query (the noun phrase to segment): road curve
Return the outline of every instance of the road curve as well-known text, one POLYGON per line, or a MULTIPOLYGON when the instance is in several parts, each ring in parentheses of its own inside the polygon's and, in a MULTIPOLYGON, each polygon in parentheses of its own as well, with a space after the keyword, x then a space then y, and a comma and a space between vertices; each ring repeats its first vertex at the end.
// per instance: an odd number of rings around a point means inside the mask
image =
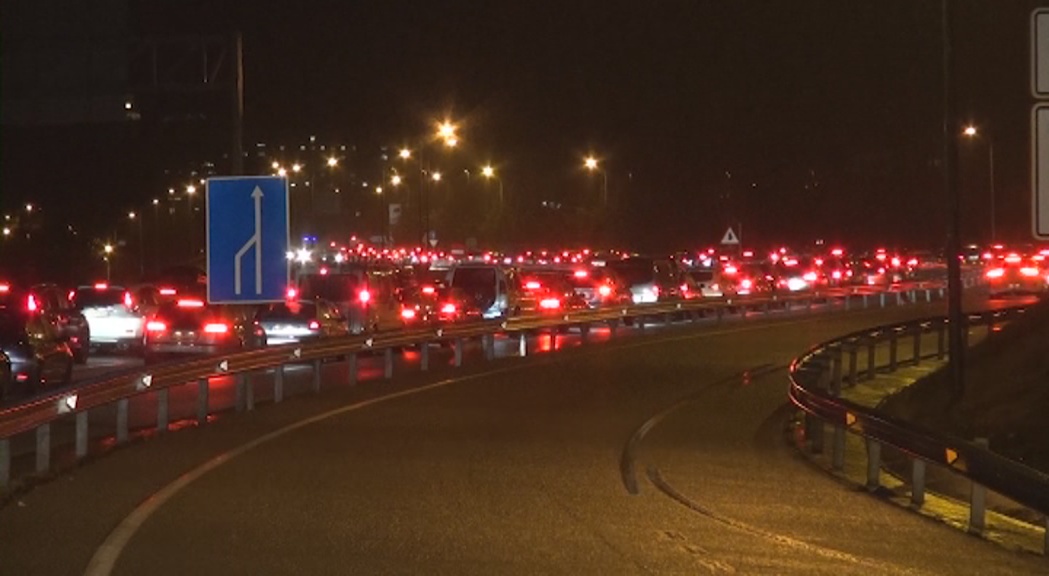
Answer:
POLYGON ((522 359, 512 359, 351 389, 343 388, 129 447, 37 489, 0 511, 0 573, 82 574, 93 556, 101 573, 126 574, 298 573, 481 574, 583 573, 588 574, 1045 574, 1044 559, 1015 554, 880 502, 811 468, 783 439, 791 416, 785 400, 785 363, 811 344, 866 325, 933 313, 928 306, 669 330, 522 359), (55 525, 71 536, 55 548, 55 525))

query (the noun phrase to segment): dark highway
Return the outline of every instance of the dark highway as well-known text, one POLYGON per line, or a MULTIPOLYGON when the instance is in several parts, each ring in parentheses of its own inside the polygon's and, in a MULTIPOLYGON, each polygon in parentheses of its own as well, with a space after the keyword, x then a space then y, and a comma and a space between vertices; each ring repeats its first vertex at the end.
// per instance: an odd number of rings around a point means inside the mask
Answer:
POLYGON ((338 385, 338 370, 326 371, 325 392, 218 421, 212 425, 135 443, 29 492, 0 511, 0 555, 4 574, 80 574, 151 574, 374 573, 393 574, 677 573, 808 574, 1045 574, 1044 559, 1019 555, 891 506, 812 467, 787 441, 793 414, 785 399, 787 361, 811 344, 860 327, 939 311, 937 305, 784 317, 770 321, 649 330, 600 344, 566 345, 563 352, 489 362, 469 357, 465 369, 406 375, 391 382, 371 381, 353 388, 338 385), (45 545, 63 533, 78 535, 57 549, 45 545))

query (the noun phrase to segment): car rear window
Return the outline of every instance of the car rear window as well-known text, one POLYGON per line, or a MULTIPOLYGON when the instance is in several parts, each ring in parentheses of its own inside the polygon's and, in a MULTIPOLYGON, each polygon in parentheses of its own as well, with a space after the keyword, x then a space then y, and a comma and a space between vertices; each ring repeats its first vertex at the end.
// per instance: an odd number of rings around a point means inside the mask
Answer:
POLYGON ((325 275, 311 274, 300 278, 301 297, 310 299, 319 298, 334 302, 346 302, 355 300, 362 282, 357 274, 329 274, 325 275))
POLYGON ((259 311, 258 318, 261 320, 289 320, 315 318, 317 315, 316 305, 311 302, 289 302, 287 303, 273 303, 264 307, 259 311))
POLYGON ((100 289, 89 288, 77 290, 74 301, 77 308, 81 309, 106 306, 119 305, 123 304, 125 291, 121 289, 100 289))
POLYGON ((0 343, 5 344, 15 343, 24 339, 25 331, 25 315, 10 309, 4 308, 0 308, 0 343))
POLYGON ((496 270, 493 268, 473 268, 466 267, 455 269, 452 276, 451 286, 469 291, 486 290, 493 290, 496 282, 496 270))
POLYGON ((609 262, 607 265, 608 268, 615 271, 627 284, 637 284, 653 282, 655 278, 653 262, 645 260, 625 260, 623 261, 609 262))

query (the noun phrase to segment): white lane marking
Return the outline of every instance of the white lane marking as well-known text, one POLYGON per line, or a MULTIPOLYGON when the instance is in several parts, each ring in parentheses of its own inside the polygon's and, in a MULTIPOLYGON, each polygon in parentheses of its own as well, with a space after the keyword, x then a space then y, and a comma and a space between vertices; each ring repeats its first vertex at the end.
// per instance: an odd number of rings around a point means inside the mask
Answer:
MULTIPOLYGON (((162 506, 173 497, 205 474, 263 444, 314 423, 336 416, 396 399, 441 388, 455 383, 484 378, 498 374, 527 369, 537 366, 549 364, 550 358, 545 361, 496 369, 480 373, 442 380, 431 384, 366 400, 314 416, 269 433, 236 448, 214 457, 170 483, 148 498, 120 522, 96 551, 84 572, 84 576, 109 576, 126 545, 147 520, 162 506)), ((792 321, 750 325, 743 327, 658 339, 646 340, 614 346, 614 350, 625 349, 676 341, 704 338, 814 322, 819 321, 819 317, 807 317, 792 321)), ((603 346, 601 350, 595 349, 590 355, 608 351, 603 346)))

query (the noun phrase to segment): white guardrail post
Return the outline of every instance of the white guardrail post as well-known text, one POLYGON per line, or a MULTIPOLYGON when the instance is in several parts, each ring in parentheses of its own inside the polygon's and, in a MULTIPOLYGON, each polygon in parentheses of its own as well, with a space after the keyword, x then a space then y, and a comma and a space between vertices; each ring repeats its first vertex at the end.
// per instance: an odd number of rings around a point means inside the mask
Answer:
POLYGON ((11 473, 11 456, 10 441, 8 438, 0 439, 0 489, 6 489, 10 483, 11 473))
POLYGON ((76 413, 75 420, 75 456, 77 460, 85 458, 88 452, 88 410, 83 410, 76 413))
POLYGON ((39 425, 36 429, 36 474, 43 474, 49 472, 50 462, 50 449, 51 445, 50 438, 50 422, 39 425))
POLYGON ((162 433, 167 432, 169 428, 169 388, 162 388, 156 391, 157 399, 157 432, 162 433))
POLYGON ((283 401, 284 394, 285 364, 281 364, 274 369, 274 377, 273 382, 274 388, 273 395, 275 404, 283 401))
POLYGON ((876 491, 880 486, 881 452, 881 443, 869 437, 866 439, 868 459, 867 464, 867 470, 866 487, 868 491, 876 491))
POLYGON ((387 380, 392 380, 394 373, 394 367, 393 350, 391 347, 387 347, 384 352, 384 378, 387 380))
MULTIPOLYGON (((986 499, 986 488, 972 480, 970 495, 970 511, 969 532, 974 533, 982 533, 985 527, 986 499)), ((989 445, 988 438, 976 438, 973 443, 983 449, 987 449, 989 445)))

